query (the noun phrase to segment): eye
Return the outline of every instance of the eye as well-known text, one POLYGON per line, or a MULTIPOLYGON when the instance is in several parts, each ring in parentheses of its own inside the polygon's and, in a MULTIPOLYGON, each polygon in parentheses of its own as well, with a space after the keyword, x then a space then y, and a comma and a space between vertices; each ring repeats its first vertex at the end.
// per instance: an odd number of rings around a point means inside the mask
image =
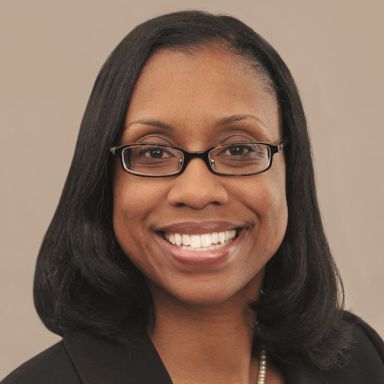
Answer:
POLYGON ((237 144, 230 145, 225 148, 219 155, 232 156, 230 157, 235 156, 239 157, 240 156, 244 156, 253 151, 254 151, 254 146, 250 144, 237 143, 237 144))
POLYGON ((171 157, 171 153, 165 150, 165 148, 157 147, 145 147, 140 151, 140 155, 147 158, 154 159, 164 159, 169 158, 171 157))

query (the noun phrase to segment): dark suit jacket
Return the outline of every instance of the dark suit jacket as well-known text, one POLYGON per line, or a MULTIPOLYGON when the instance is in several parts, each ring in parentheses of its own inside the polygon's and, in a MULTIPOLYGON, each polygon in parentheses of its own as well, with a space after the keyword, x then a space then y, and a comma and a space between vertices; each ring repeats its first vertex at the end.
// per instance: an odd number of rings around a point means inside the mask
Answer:
MULTIPOLYGON (((105 340, 85 332, 79 332, 67 337, 36 356, 19 367, 4 379, 0 384, 171 384, 172 382, 150 338, 146 335, 125 346, 105 340)), ((287 384, 319 384, 323 383, 336 384, 384 384, 384 343, 375 331, 360 319, 353 317, 354 329, 357 342, 350 361, 344 368, 335 368, 324 373, 320 376, 316 376, 305 370, 287 366, 280 366, 287 384)))

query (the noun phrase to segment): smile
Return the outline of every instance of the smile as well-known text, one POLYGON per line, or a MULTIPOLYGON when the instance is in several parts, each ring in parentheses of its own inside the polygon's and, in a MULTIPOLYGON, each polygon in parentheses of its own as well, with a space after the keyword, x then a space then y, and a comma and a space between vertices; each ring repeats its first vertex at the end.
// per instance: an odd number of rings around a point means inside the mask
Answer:
POLYGON ((169 232, 165 232, 163 235, 166 241, 167 241, 171 244, 179 247, 197 251, 217 249, 224 245, 229 243, 235 239, 238 234, 238 230, 233 229, 224 231, 198 234, 174 233, 169 232))
POLYGON ((210 268, 224 266, 231 262, 235 258, 248 231, 245 227, 241 228, 233 228, 226 230, 222 230, 214 232, 196 233, 183 233, 182 231, 172 232, 165 231, 158 233, 157 239, 159 245, 170 258, 180 265, 185 267, 202 268, 210 268))

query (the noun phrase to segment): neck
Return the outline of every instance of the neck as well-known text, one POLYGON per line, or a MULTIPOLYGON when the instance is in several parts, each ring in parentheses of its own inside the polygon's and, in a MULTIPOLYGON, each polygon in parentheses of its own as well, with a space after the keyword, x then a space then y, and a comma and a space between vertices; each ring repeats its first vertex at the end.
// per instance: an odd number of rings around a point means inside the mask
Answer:
POLYGON ((213 306, 193 306, 184 304, 160 290, 153 290, 156 318, 154 329, 148 332, 171 377, 174 384, 183 383, 218 383, 222 384, 235 382, 241 384, 257 383, 258 359, 251 356, 252 340, 256 321, 255 313, 248 308, 247 300, 237 298, 230 301, 213 306))

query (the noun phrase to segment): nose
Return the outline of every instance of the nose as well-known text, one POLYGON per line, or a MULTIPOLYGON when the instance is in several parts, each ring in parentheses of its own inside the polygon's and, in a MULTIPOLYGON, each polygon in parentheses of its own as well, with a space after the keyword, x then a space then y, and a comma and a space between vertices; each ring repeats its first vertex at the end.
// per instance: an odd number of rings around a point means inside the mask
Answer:
POLYGON ((202 209, 210 204, 217 205, 225 204, 228 200, 228 193, 223 182, 225 177, 213 174, 207 167, 203 160, 199 158, 194 158, 189 163, 183 173, 175 177, 172 186, 169 191, 167 198, 169 203, 174 206, 187 206, 196 209, 202 209))

